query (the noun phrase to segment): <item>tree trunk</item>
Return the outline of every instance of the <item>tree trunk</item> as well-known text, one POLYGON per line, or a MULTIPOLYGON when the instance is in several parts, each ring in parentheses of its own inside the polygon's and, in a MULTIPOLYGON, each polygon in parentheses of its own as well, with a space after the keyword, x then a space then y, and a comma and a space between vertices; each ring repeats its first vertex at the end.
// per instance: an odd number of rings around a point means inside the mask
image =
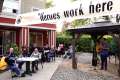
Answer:
POLYGON ((4 0, 0 0, 0 12, 1 14, 2 10, 4 0))
POLYGON ((73 33, 73 37, 72 44, 73 48, 72 61, 72 67, 73 69, 77 69, 77 60, 75 54, 75 42, 76 44, 75 40, 76 41, 75 37, 75 33, 73 33))
POLYGON ((91 34, 92 38, 94 42, 93 52, 92 61, 92 66, 96 67, 97 65, 97 58, 96 47, 96 43, 98 35, 96 34, 91 34))

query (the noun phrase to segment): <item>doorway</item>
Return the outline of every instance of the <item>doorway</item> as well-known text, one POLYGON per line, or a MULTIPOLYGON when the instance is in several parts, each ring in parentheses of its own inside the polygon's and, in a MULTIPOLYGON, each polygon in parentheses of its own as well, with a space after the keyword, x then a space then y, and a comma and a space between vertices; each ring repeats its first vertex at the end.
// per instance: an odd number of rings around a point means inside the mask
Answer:
POLYGON ((34 47, 43 47, 43 33, 35 32, 31 32, 30 35, 30 45, 32 45, 34 47))

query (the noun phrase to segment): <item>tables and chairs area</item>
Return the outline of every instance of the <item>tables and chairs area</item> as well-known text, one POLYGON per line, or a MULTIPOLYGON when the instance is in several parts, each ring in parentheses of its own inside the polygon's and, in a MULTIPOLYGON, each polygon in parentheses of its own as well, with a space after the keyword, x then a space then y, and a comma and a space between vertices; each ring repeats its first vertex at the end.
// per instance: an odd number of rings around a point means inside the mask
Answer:
POLYGON ((33 75, 31 74, 32 72, 30 67, 31 63, 30 65, 31 62, 39 60, 39 58, 31 57, 21 57, 17 59, 18 63, 20 61, 21 62, 22 61, 26 63, 26 69, 25 74, 33 75))

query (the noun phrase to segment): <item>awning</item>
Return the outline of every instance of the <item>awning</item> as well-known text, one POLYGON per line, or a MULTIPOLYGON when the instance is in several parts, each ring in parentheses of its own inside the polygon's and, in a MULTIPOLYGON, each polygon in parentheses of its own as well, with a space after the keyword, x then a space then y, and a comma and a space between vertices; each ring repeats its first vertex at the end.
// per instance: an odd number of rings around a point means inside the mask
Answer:
POLYGON ((95 22, 95 23, 84 26, 76 28, 71 28, 66 30, 73 33, 79 33, 90 34, 94 34, 92 33, 97 34, 105 34, 110 32, 113 33, 119 33, 120 31, 120 24, 116 23, 112 23, 111 21, 106 21, 102 22, 95 22))

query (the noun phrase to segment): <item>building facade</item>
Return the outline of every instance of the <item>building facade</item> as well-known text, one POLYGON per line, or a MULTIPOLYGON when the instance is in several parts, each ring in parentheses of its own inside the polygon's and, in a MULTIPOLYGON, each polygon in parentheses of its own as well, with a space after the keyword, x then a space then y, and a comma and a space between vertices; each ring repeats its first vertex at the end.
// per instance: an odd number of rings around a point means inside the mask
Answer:
POLYGON ((56 46, 56 25, 54 24, 46 23, 34 24, 30 26, 15 26, 15 24, 16 16, 21 13, 24 13, 31 12, 33 8, 39 9, 44 8, 45 8, 45 0, 12 0, 10 1, 17 1, 16 3, 20 5, 19 8, 15 9, 14 8, 14 7, 8 10, 6 10, 4 9, 0 16, 0 55, 4 53, 5 52, 7 52, 4 49, 6 46, 7 45, 11 43, 14 43, 21 48, 22 47, 42 47, 47 44, 50 46, 48 47, 54 46, 52 45, 56 46), (33 2, 29 2, 29 1, 33 1, 33 2), (40 3, 41 5, 40 7, 39 5, 40 3), (40 2, 38 1, 42 1, 40 2), (39 2, 39 4, 37 3, 39 2), (36 1, 36 4, 35 2, 36 1))

